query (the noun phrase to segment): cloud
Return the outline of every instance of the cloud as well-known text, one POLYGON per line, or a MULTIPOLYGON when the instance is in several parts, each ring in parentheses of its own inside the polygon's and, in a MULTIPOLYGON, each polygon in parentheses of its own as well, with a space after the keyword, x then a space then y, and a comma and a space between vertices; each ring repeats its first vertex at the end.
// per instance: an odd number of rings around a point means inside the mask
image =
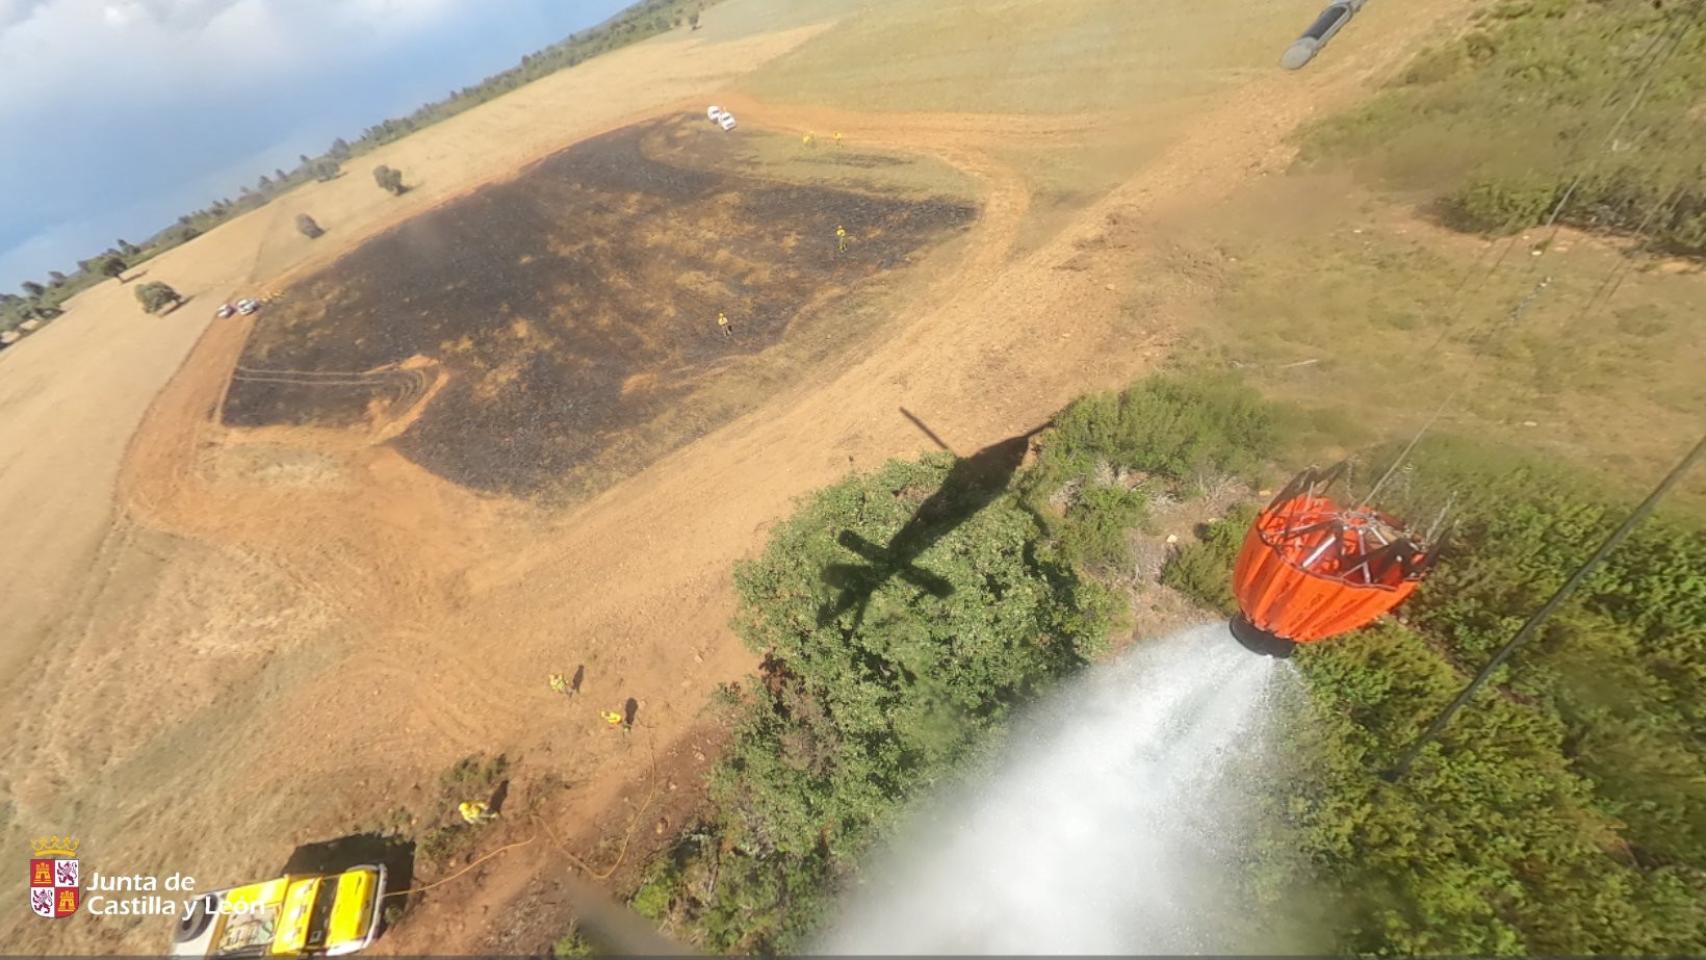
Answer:
POLYGON ((337 136, 354 137, 367 125, 401 114, 514 63, 517 57, 610 15, 624 0, 0 0, 0 185, 0 289, 103 249, 115 235, 139 238, 279 167, 292 168, 299 153, 318 154, 337 136))
POLYGON ((91 101, 120 96, 134 107, 203 96, 211 88, 254 87, 332 56, 361 56, 402 39, 442 17, 454 4, 451 0, 47 0, 0 0, 0 121, 78 112, 91 101))
POLYGON ((36 8, 44 4, 47 0, 0 0, 0 31, 17 22, 28 18, 36 8))
MULTIPOLYGON (((362 71, 387 62, 395 74, 414 43, 459 11, 466 16, 482 0, 0 0, 0 169, 0 182, 8 186, 0 217, 0 282, 86 255, 72 241, 79 227, 94 240, 109 231, 90 227, 104 209, 129 233, 148 233, 172 219, 144 226, 122 214, 153 207, 162 196, 183 197, 185 184, 204 183, 189 210, 261 173, 261 168, 236 181, 222 175, 232 161, 297 135, 292 147, 317 152, 303 137, 314 116, 325 116, 347 132, 360 129, 361 118, 328 106, 362 100, 353 94, 382 97, 388 78, 362 77, 362 71)), ((313 136, 330 141, 331 130, 313 129, 313 136)))

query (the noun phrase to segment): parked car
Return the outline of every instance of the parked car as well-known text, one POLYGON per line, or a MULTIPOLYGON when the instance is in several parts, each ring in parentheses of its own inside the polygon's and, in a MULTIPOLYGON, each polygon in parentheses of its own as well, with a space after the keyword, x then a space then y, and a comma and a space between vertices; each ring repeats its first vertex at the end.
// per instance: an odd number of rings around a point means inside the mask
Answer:
POLYGON ((707 116, 710 121, 714 123, 718 123, 726 113, 720 106, 712 104, 707 110, 707 116))
POLYGON ((252 315, 260 309, 261 303, 257 300, 253 298, 245 298, 237 301, 236 306, 237 312, 242 315, 252 315))
POLYGON ((224 303, 216 310, 216 318, 221 319, 228 319, 236 313, 236 309, 231 303, 224 303))
POLYGON ((717 121, 719 126, 725 131, 733 130, 736 126, 736 119, 732 113, 724 112, 720 119, 717 121))

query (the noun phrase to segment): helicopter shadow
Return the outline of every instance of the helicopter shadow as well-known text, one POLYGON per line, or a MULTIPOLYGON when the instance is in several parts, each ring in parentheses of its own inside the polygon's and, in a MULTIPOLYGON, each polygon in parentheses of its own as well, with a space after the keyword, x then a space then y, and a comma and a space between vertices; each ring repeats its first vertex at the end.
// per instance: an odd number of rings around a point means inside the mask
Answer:
MULTIPOLYGON (((855 613, 851 631, 859 630, 872 595, 890 580, 896 577, 935 597, 948 597, 955 588, 944 578, 915 564, 918 557, 1001 495, 1023 462, 1032 438, 1050 425, 1048 421, 1028 431, 992 444, 967 457, 957 458, 941 485, 926 498, 886 545, 876 545, 850 530, 841 530, 836 542, 866 562, 828 565, 822 575, 823 582, 839 591, 837 598, 819 609, 818 626, 828 626, 852 609, 855 613)), ((953 454, 953 449, 912 412, 900 407, 900 412, 942 449, 953 454)))

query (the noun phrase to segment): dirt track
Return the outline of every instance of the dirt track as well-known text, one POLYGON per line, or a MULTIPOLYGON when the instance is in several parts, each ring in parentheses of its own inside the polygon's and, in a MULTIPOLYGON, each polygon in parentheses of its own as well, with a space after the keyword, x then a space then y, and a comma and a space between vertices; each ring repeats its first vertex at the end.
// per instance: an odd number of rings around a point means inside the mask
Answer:
MULTIPOLYGON (((460 754, 503 750, 571 785, 548 803, 561 836, 586 837, 620 798, 645 791, 648 767, 641 742, 605 731, 591 712, 636 697, 642 731, 665 753, 691 731, 711 688, 743 675, 753 660, 725 626, 733 609, 729 565, 753 551, 794 498, 855 468, 928 445, 897 409, 905 405, 963 453, 1031 427, 1079 392, 1123 384, 1165 352, 1174 313, 1198 308, 1199 287, 1188 270, 1162 270, 1146 240, 1148 224, 1227 197, 1246 179, 1284 168, 1290 130, 1391 67, 1434 18, 1463 7, 1461 0, 1428 0, 1359 20, 1360 44, 1302 74, 1261 74, 1213 103, 1166 153, 1032 254, 1011 256, 1032 197, 996 149, 1015 140, 1068 143, 1085 128, 1115 119, 853 114, 724 98, 747 125, 842 131, 847 138, 941 157, 983 185, 983 212, 964 257, 944 265, 881 342, 859 357, 815 371, 753 411, 562 516, 474 494, 425 472, 385 445, 331 446, 286 432, 235 444, 213 420, 249 333, 245 323, 213 325, 148 411, 117 481, 119 515, 106 534, 55 562, 84 584, 73 602, 46 601, 61 617, 52 652, 29 665, 32 692, 4 761, 19 810, 11 834, 76 830, 96 835, 90 855, 136 870, 189 870, 209 880, 274 868, 294 842, 345 829, 407 799, 460 754), (544 673, 586 664, 587 689, 570 709, 544 687, 544 673), (97 709, 111 729, 91 734, 87 718, 97 709), (250 458, 259 442, 279 456, 250 458), (206 750, 213 739, 242 749, 206 750)), ((541 843, 485 868, 456 899, 437 899, 381 943, 390 952, 470 952, 492 942, 497 915, 554 858, 541 843)), ((280 230, 297 208, 287 201, 171 255, 186 273, 212 249, 244 250, 190 289, 198 312, 245 280, 269 278, 306 259, 280 230)), ((19 949, 157 949, 163 924, 100 926, 84 917, 74 937, 7 937, 19 949)), ((672 69, 653 89, 656 104, 715 85, 716 71, 649 46, 606 70, 672 69)), ((405 208, 387 209, 369 183, 347 210, 363 234, 444 198, 461 167, 451 165, 405 208)), ((372 158, 412 170, 463 144, 454 121, 372 158)), ((110 284, 79 300, 73 314, 119 309, 128 293, 110 284)), ((467 116, 485 136, 518 106, 507 97, 467 116)), ((187 317, 154 361, 169 362, 194 329, 187 317)), ((335 197, 301 197, 319 213, 335 197)))

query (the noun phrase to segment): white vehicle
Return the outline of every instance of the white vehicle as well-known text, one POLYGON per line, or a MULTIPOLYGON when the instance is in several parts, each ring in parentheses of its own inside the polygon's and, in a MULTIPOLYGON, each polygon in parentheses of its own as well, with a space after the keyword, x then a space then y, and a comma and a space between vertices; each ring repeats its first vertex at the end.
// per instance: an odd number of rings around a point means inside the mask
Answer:
POLYGON ((712 104, 707 110, 707 116, 710 121, 714 123, 719 123, 726 113, 720 106, 712 104))
POLYGON ((216 312, 217 319, 226 319, 232 316, 236 313, 236 309, 231 303, 225 303, 220 306, 216 312))
POLYGON ((736 119, 732 113, 724 112, 718 121, 718 125, 725 131, 733 130, 736 126, 736 119))
POLYGON ((261 305, 258 300, 251 298, 245 298, 237 301, 236 306, 237 312, 242 315, 251 315, 258 311, 261 305))

